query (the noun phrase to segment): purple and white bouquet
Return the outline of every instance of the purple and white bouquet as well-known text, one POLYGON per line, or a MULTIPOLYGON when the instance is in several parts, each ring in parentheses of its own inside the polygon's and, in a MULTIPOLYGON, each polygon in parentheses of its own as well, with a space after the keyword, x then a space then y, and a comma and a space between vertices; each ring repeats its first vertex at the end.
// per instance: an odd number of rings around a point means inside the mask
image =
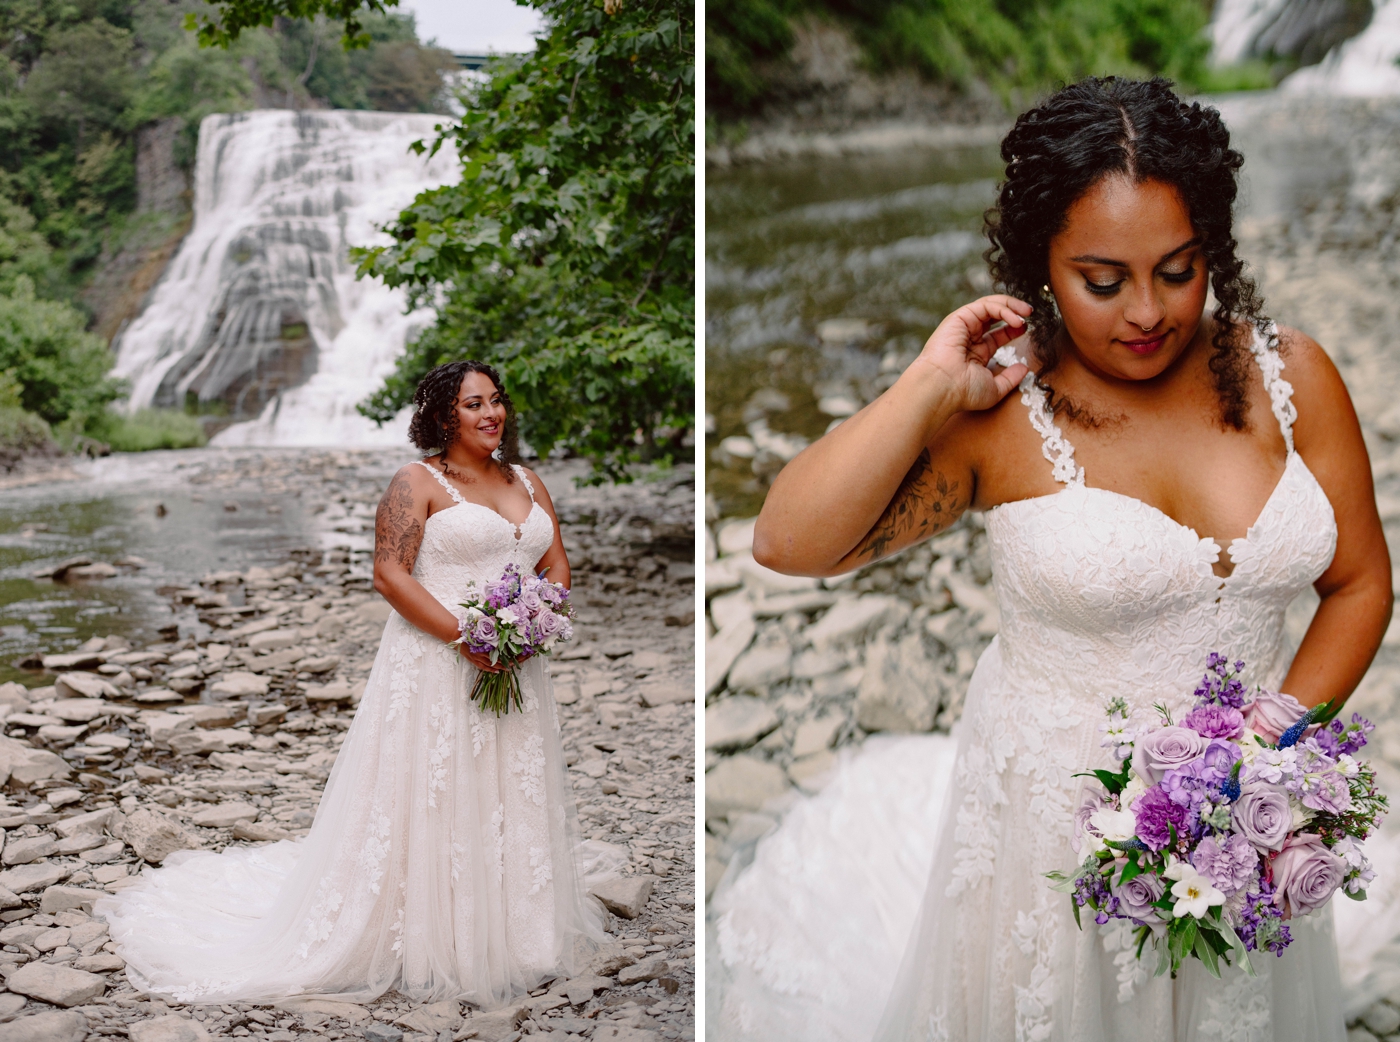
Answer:
POLYGON ((1103 742, 1119 763, 1118 771, 1093 770, 1102 788, 1092 785, 1076 815, 1072 845, 1085 859, 1074 874, 1050 873, 1056 889, 1071 895, 1076 921, 1086 906, 1101 926, 1114 918, 1134 923, 1138 959, 1150 939, 1160 955, 1156 973, 1177 972, 1184 959, 1195 956, 1217 978, 1221 958, 1230 965, 1232 955, 1252 975, 1248 951, 1281 953, 1292 941, 1286 919, 1318 910, 1339 890, 1360 901, 1375 874, 1360 845, 1388 809, 1369 764, 1356 758, 1374 725, 1354 712, 1349 724, 1335 718, 1340 707, 1329 703, 1306 709, 1290 695, 1256 689, 1250 697, 1239 677, 1245 665, 1212 652, 1192 710, 1177 724, 1164 705, 1154 706, 1160 719, 1138 721, 1121 697, 1109 702, 1103 742))
POLYGON ((524 710, 515 666, 534 655, 549 653, 557 643, 571 639, 573 611, 566 588, 545 578, 545 574, 522 573, 513 564, 507 565, 502 576, 476 591, 461 606, 466 610, 459 626, 461 636, 453 644, 463 644, 472 652, 488 655, 492 664, 506 667, 500 672, 479 671, 470 696, 499 717, 512 706, 524 710))

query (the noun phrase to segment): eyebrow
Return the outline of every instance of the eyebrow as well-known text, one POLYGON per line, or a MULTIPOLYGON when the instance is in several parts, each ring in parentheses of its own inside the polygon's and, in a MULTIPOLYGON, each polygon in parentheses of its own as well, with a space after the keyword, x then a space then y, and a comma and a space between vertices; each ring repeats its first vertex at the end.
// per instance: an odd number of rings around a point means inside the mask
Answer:
MULTIPOLYGON (((1126 262, 1093 255, 1080 255, 1069 259, 1073 262, 1080 263, 1094 263, 1125 268, 1131 266, 1126 262)), ((1180 245, 1162 256, 1156 264, 1163 263, 1180 253, 1195 246, 1199 246, 1204 239, 1198 236, 1180 245)))

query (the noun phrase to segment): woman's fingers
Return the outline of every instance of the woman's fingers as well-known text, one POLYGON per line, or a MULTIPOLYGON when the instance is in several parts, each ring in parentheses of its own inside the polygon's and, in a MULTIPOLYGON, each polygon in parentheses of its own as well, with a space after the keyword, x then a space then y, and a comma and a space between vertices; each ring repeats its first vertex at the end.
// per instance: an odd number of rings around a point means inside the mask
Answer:
POLYGON ((998 402, 1019 384, 1029 370, 1029 366, 1018 362, 992 375, 996 389, 998 402))

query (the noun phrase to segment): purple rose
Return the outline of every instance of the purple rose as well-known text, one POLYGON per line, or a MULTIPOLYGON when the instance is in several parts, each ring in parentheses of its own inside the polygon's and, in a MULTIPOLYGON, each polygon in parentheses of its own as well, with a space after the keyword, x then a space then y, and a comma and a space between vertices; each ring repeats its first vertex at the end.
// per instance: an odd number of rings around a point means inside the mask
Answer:
POLYGON ((1218 739, 1211 739, 1207 747, 1201 755, 1201 760, 1207 768, 1219 774, 1221 781, 1230 776, 1235 763, 1241 760, 1241 752, 1238 746, 1234 743, 1218 739))
POLYGON ((1171 830, 1173 826, 1178 836, 1186 833, 1187 809, 1173 801, 1161 787, 1153 786, 1145 791, 1134 805, 1137 837, 1151 850, 1160 851, 1171 843, 1171 830))
POLYGON ((497 646, 498 636, 495 622, 493 618, 483 614, 474 621, 467 635, 468 644, 475 650, 483 648, 493 648, 497 646))
POLYGON ((534 634, 538 639, 538 643, 547 647, 560 637, 567 620, 551 611, 543 611, 533 619, 532 626, 534 634))
POLYGON ((1292 827, 1292 813, 1286 794, 1266 785, 1252 785, 1245 788, 1233 808, 1234 829, 1261 850, 1279 850, 1284 843, 1292 827))
POLYGON ((1187 727, 1171 725, 1152 730, 1137 740, 1132 757, 1132 768, 1147 785, 1156 785, 1167 770, 1181 766, 1200 756, 1206 750, 1209 740, 1187 727))
POLYGON ((1076 854, 1080 853, 1083 836, 1089 832, 1089 819, 1095 811, 1106 805, 1097 791, 1091 789, 1085 791, 1080 805, 1074 816, 1074 823, 1070 841, 1072 849, 1076 854))
POLYGON ((521 591, 517 606, 525 611, 532 618, 538 615, 544 608, 544 602, 538 589, 526 589, 521 591))
POLYGON ((1112 893, 1119 899, 1118 913, 1150 925, 1162 921, 1153 905, 1157 901, 1161 898, 1165 890, 1165 884, 1161 877, 1151 872, 1145 872, 1134 877, 1124 884, 1111 886, 1112 893))
POLYGON ((1210 704, 1197 707, 1182 721, 1182 726, 1191 729, 1206 738, 1237 739, 1242 736, 1245 724, 1243 714, 1237 709, 1230 707, 1210 704))
POLYGON ((1255 880, 1259 873, 1259 855, 1251 842, 1242 835, 1235 834, 1219 839, 1213 836, 1204 838, 1193 853, 1191 859, 1193 866, 1219 889, 1227 894, 1243 889, 1255 880))
POLYGON ((1326 847, 1317 834, 1305 833, 1291 837, 1272 863, 1276 903, 1286 899, 1294 915, 1306 915, 1325 904, 1342 882, 1347 872, 1346 862, 1326 847))
POLYGON ((1247 726, 1271 743, 1276 743, 1285 731, 1295 723, 1307 710, 1292 695, 1261 690, 1253 702, 1245 707, 1245 721, 1247 726))

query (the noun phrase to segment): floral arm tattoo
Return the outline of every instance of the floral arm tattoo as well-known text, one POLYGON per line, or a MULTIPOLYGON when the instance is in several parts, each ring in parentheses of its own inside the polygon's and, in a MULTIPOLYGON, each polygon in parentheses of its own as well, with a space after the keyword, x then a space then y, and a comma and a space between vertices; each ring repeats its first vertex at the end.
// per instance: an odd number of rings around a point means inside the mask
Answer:
POLYGON ((380 502, 376 516, 375 537, 375 562, 396 562, 407 571, 411 571, 416 560, 423 534, 423 523, 415 516, 413 496, 409 480, 403 475, 396 475, 380 502))
POLYGON ((949 482, 942 472, 934 473, 930 453, 925 449, 904 477, 890 502, 871 530, 856 547, 855 556, 869 563, 880 559, 897 550, 934 535, 951 526, 968 506, 967 497, 960 495, 959 482, 949 482))

